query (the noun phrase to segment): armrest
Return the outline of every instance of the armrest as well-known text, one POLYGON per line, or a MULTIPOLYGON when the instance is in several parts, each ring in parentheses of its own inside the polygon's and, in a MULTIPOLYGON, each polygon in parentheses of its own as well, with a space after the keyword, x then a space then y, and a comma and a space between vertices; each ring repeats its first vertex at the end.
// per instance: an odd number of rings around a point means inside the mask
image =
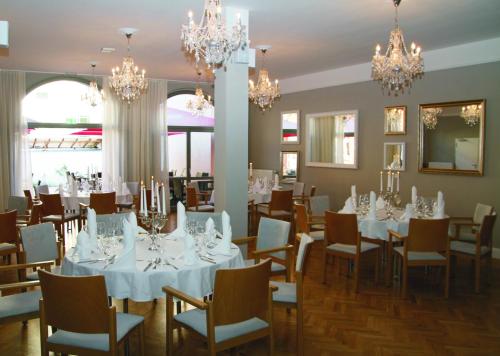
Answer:
POLYGON ((85 209, 89 207, 89 204, 87 204, 79 202, 79 207, 81 208, 85 208, 85 209))
POLYGON ((463 221, 465 222, 455 222, 451 223, 451 222, 449 223, 457 226, 465 226, 478 227, 481 225, 473 222, 467 222, 463 221))
POLYGON ((400 240, 403 240, 404 238, 405 237, 395 231, 390 229, 389 228, 388 232, 390 236, 393 236, 400 240))
POLYGON ((285 251, 289 251, 293 250, 294 246, 292 245, 286 245, 282 246, 268 249, 261 250, 257 250, 253 251, 253 255, 259 255, 268 254, 276 252, 285 251))
POLYGON ((469 221, 473 221, 473 218, 471 217, 450 217, 450 222, 451 224, 454 220, 469 221))
POLYGON ((11 270, 15 270, 33 268, 41 267, 42 268, 49 267, 53 265, 54 261, 46 261, 42 262, 31 263, 21 264, 16 264, 10 265, 0 266, 0 272, 3 272, 11 270))
POLYGON ((246 237, 240 238, 233 240, 232 239, 232 243, 237 244, 235 245, 240 245, 249 243, 255 241, 257 237, 255 236, 249 236, 251 237, 246 237))
POLYGON ((272 293, 276 292, 279 288, 277 286, 270 284, 269 288, 271 292, 272 293))
POLYGON ((192 297, 174 288, 167 286, 166 286, 161 289, 168 295, 170 295, 188 303, 196 307, 197 308, 202 309, 204 310, 208 308, 208 304, 202 301, 192 297))
POLYGON ((28 281, 24 282, 17 282, 13 283, 5 284, 0 285, 0 292, 2 292, 6 290, 17 288, 23 288, 34 287, 40 285, 40 282, 38 281, 28 281))
POLYGON ((17 219, 22 220, 20 219, 24 219, 29 220, 31 216, 30 215, 22 214, 18 214, 17 217, 17 219))

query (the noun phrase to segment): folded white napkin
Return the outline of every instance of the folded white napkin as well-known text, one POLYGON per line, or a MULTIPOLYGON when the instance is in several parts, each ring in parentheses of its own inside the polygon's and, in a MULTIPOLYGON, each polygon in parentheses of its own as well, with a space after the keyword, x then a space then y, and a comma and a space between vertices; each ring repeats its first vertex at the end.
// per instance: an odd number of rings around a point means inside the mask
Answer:
POLYGON ((344 208, 340 210, 339 213, 347 214, 351 214, 354 213, 354 208, 353 204, 352 199, 351 197, 348 197, 345 202, 344 208))
POLYGON ((385 205, 383 198, 380 195, 377 199, 376 204, 376 209, 379 210, 384 209, 385 205))
POLYGON ((183 237, 186 235, 185 231, 186 221, 187 217, 186 216, 185 207, 181 202, 177 202, 177 227, 170 235, 170 236, 175 237, 183 237))
POLYGON ((412 204, 407 204, 405 209, 405 213, 401 215, 400 220, 403 221, 409 221, 410 219, 415 217, 415 212, 414 205, 412 204))
POLYGON ((367 218, 370 220, 376 220, 376 212, 377 208, 376 204, 377 198, 376 193, 373 191, 371 191, 370 194, 370 203, 369 212, 367 218))
POLYGON ((83 230, 78 233, 77 238, 77 242, 76 244, 74 253, 78 254, 79 259, 81 260, 85 260, 90 258, 92 253, 92 251, 90 239, 89 234, 85 231, 83 230))
POLYGON ((63 184, 59 184, 58 189, 59 194, 62 196, 64 193, 64 189, 63 184))
POLYGON ((97 238, 97 228, 96 213, 94 209, 88 208, 87 211, 87 229, 89 237, 89 241, 91 245, 92 250, 96 251, 98 249, 97 238))
POLYGON ((129 189, 128 188, 127 184, 124 182, 123 184, 122 182, 121 188, 122 186, 121 191, 121 195, 127 196, 132 194, 131 193, 129 189))
MULTIPOLYGON (((109 270, 135 270, 136 266, 136 261, 135 238, 133 223, 132 225, 127 219, 123 219, 123 238, 122 242, 123 246, 123 249, 119 256, 116 257, 113 264, 109 265, 109 270)), ((129 218, 131 217, 129 214, 129 218)))
POLYGON ((262 189, 261 184, 259 180, 260 179, 256 179, 256 180, 252 187, 252 192, 255 193, 260 193, 260 192, 262 189))
POLYGON ((192 265, 197 263, 198 262, 198 258, 196 254, 196 248, 194 239, 191 235, 187 234, 186 234, 183 239, 184 245, 184 261, 185 265, 192 265))
POLYGON ((210 218, 212 217, 208 218, 205 224, 205 232, 207 237, 210 242, 214 242, 216 238, 216 235, 215 224, 212 218, 210 218))
POLYGON ((222 211, 222 239, 213 249, 213 253, 217 254, 226 255, 230 255, 231 251, 232 231, 230 223, 230 218, 226 211, 222 211))
POLYGON ((78 195, 78 185, 76 181, 74 180, 72 180, 71 195, 75 197, 78 195))
POLYGON ((412 186, 411 193, 411 201, 413 205, 416 205, 417 203, 417 188, 414 186, 412 186))
POLYGON ((445 205, 444 196, 442 192, 440 191, 438 191, 437 198, 437 205, 434 212, 434 218, 437 219, 443 219, 445 216, 445 205))
POLYGON ((133 211, 129 213, 127 218, 129 223, 131 226, 132 233, 135 239, 137 237, 139 232, 137 223, 137 219, 136 215, 133 211))
POLYGON ((89 181, 85 181, 82 183, 82 187, 85 192, 88 192, 90 188, 90 186, 88 182, 89 181))

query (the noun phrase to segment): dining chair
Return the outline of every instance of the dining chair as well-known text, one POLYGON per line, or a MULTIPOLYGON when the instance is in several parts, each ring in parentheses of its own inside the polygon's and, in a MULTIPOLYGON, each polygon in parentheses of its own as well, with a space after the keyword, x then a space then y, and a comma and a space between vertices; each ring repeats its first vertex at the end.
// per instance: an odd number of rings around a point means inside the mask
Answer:
POLYGON ((195 189, 196 195, 198 200, 204 202, 201 204, 207 205, 209 205, 208 204, 210 197, 210 192, 208 191, 201 191, 200 189, 199 182, 197 181, 190 181, 187 186, 188 188, 191 187, 195 189))
POLYGON ((473 217, 450 217, 450 223, 453 237, 458 240, 475 243, 476 241, 476 237, 485 216, 493 213, 494 209, 492 206, 480 203, 477 203, 475 209, 473 217))
POLYGON ((50 194, 49 188, 48 185, 44 184, 45 185, 38 185, 35 189, 36 196, 39 197, 40 194, 50 194))
POLYGON ((57 353, 72 354, 103 355, 118 355, 119 347, 128 339, 132 332, 137 331, 139 335, 139 354, 144 356, 144 320, 142 316, 124 313, 116 313, 116 306, 109 306, 104 275, 79 277, 57 275, 39 269, 39 277, 42 293, 42 299, 40 299, 40 323, 41 355, 48 356, 50 351, 57 353), (48 337, 48 326, 58 329, 48 337))
POLYGON ((88 208, 94 209, 97 214, 111 214, 117 212, 116 197, 116 192, 112 192, 104 193, 90 193, 90 198, 89 205, 84 204, 80 202, 80 212, 84 211, 88 208))
POLYGON ((216 271, 213 296, 212 300, 202 301, 169 286, 162 287, 167 299, 166 318, 166 339, 167 355, 173 355, 173 336, 174 326, 178 325, 196 332, 207 340, 209 354, 215 356, 217 352, 224 350, 262 338, 269 338, 269 353, 273 354, 274 344, 273 340, 272 291, 277 288, 269 285, 269 279, 271 264, 271 260, 266 260, 261 263, 250 267, 231 269, 220 269, 216 271), (173 311, 174 298, 181 300, 196 308, 178 314, 174 316, 173 311))
POLYGON ((27 215, 28 211, 28 200, 26 197, 22 196, 9 196, 8 201, 7 210, 16 210, 19 216, 20 215, 27 215))
POLYGON ((194 187, 189 187, 188 185, 187 190, 187 196, 186 201, 187 209, 190 211, 196 211, 209 212, 214 211, 214 206, 206 204, 200 203, 198 196, 194 187))
POLYGON ((491 263, 493 247, 492 244, 492 240, 493 230, 497 215, 495 214, 484 216, 479 230, 476 234, 475 242, 474 244, 459 240, 452 240, 450 244, 450 250, 451 256, 460 256, 473 261, 475 268, 475 292, 480 293, 480 275, 481 263, 483 259, 487 260, 488 266, 488 276, 491 271, 491 263))
POLYGON ((39 224, 42 216, 43 203, 39 202, 33 204, 29 214, 25 215, 18 215, 17 218, 16 222, 18 227, 31 226, 37 224, 39 224))
POLYGON ((292 191, 293 189, 293 199, 298 202, 301 203, 305 202, 304 201, 305 195, 305 183, 301 182, 295 182, 294 181, 292 191))
POLYGON ((293 220, 293 216, 292 212, 293 208, 293 190, 273 190, 271 194, 271 201, 268 203, 263 203, 257 204, 257 212, 260 216, 291 221, 293 220))
POLYGON ((297 355, 304 355, 303 338, 303 331, 304 327, 303 316, 303 280, 306 270, 306 262, 314 239, 306 234, 303 234, 300 239, 300 243, 297 254, 295 272, 295 283, 271 281, 271 285, 272 285, 278 288, 273 294, 273 304, 284 307, 288 309, 292 308, 296 309, 296 316, 297 320, 296 324, 297 334, 297 355))
POLYGON ((245 259, 245 265, 250 266, 259 263, 262 258, 272 258, 271 271, 272 276, 282 275, 286 277, 286 281, 290 281, 292 264, 293 246, 287 243, 291 224, 285 221, 266 218, 262 218, 259 223, 258 232, 257 236, 246 237, 233 240, 233 243, 237 245, 247 245, 251 243, 255 243, 255 249, 252 253, 253 259, 245 259))
POLYGON ((450 252, 450 241, 448 233, 449 223, 449 218, 443 219, 410 219, 409 226, 408 236, 405 237, 398 233, 392 230, 388 230, 389 236, 389 246, 388 261, 391 261, 391 271, 393 262, 392 254, 395 253, 402 259, 402 270, 403 274, 402 279, 403 298, 407 298, 408 282, 408 268, 418 266, 441 266, 445 267, 445 286, 444 290, 445 298, 448 298, 449 292, 450 252), (393 238, 403 243, 403 246, 394 246, 394 242, 393 238))
MULTIPOLYGON (((39 317, 39 301, 41 297, 41 290, 28 290, 28 289, 39 285, 39 281, 21 281, 3 284, 0 284, 0 291, 2 294, 0 297, 0 325, 5 324, 22 321, 22 322, 39 317), (6 291, 12 292, 14 289, 21 292, 4 296, 3 292, 6 291)), ((25 270, 30 269, 43 268, 47 269, 51 267, 52 262, 40 262, 42 263, 16 264, 6 266, 4 265, 0 266, 0 274, 8 273, 13 271, 18 273, 22 272, 26 273, 25 270)))
MULTIPOLYGON (((330 199, 328 195, 322 195, 316 196, 311 197, 308 201, 308 212, 313 220, 320 218, 324 218, 325 212, 330 210, 330 199)), ((310 226, 312 231, 317 230, 324 230, 324 223, 319 223, 310 226)))
POLYGON ((360 264, 362 259, 367 253, 375 253, 375 284, 378 280, 380 256, 380 245, 370 242, 370 239, 364 238, 358 230, 357 218, 356 214, 343 214, 327 211, 325 215, 324 262, 323 283, 326 283, 328 260, 330 256, 337 260, 337 274, 340 274, 340 258, 354 261, 354 276, 355 292, 357 293, 359 289, 359 280, 360 264))
POLYGON ((325 232, 324 230, 318 230, 312 231, 311 227, 317 225, 324 225, 324 216, 318 216, 313 219, 308 213, 305 204, 296 204, 294 205, 296 214, 295 219, 296 227, 295 232, 295 236, 296 246, 299 246, 300 240, 303 234, 306 234, 311 237, 315 241, 320 241, 324 240, 325 232))
MULTIPOLYGON (((60 274, 61 270, 59 264, 61 257, 61 246, 60 241, 57 240, 53 222, 44 223, 26 227, 20 229, 23 252, 22 256, 24 257, 23 263, 34 263, 47 261, 56 262, 57 265, 51 270, 54 273, 60 274)), ((38 273, 35 271, 26 275, 26 280, 38 280, 38 273)))
POLYGON ((16 224, 17 220, 17 210, 11 210, 13 211, 0 212, 0 255, 7 259, 8 264, 12 263, 11 262, 11 255, 16 253, 16 262, 19 263, 19 251, 20 253, 19 244, 19 237, 17 228, 16 224))
POLYGON ((28 209, 31 210, 34 202, 30 189, 25 189, 27 190, 23 190, 24 195, 28 200, 28 209))
POLYGON ((59 236, 62 240, 63 252, 65 251, 65 224, 70 222, 77 221, 78 226, 78 230, 81 230, 81 219, 79 213, 70 212, 66 212, 62 203, 60 194, 46 194, 40 193, 40 199, 43 203, 42 210, 42 215, 41 222, 52 222, 54 223, 59 234, 59 236))

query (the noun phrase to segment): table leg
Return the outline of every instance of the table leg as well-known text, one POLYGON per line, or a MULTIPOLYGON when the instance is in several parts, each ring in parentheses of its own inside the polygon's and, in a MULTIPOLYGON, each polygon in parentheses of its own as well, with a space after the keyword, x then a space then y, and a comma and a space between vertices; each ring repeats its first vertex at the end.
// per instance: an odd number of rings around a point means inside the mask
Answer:
POLYGON ((126 299, 123 299, 123 311, 124 313, 128 313, 128 298, 124 298, 126 299))

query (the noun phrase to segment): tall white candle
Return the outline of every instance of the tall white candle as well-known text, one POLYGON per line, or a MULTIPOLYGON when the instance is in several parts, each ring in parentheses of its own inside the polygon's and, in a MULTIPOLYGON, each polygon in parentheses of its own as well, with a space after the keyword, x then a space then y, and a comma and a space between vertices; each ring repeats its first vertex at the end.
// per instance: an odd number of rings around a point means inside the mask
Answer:
POLYGON ((155 188, 154 178, 152 175, 151 180, 151 208, 154 208, 155 206, 154 198, 155 188))
POLYGON ((161 212, 160 200, 159 187, 159 182, 156 182, 155 188, 156 198, 157 200, 157 204, 158 212, 161 212))
POLYGON ((164 184, 162 182, 162 212, 166 217, 166 197, 165 188, 166 188, 164 184))
POLYGON ((251 179, 253 176, 253 163, 250 162, 249 165, 249 175, 251 179))
POLYGON ((390 191, 391 185, 391 171, 389 170, 387 174, 387 191, 390 191))
POLYGON ((394 192, 394 180, 395 174, 393 171, 391 174, 391 192, 394 192))
POLYGON ((383 171, 380 171, 380 192, 383 192, 383 171))

